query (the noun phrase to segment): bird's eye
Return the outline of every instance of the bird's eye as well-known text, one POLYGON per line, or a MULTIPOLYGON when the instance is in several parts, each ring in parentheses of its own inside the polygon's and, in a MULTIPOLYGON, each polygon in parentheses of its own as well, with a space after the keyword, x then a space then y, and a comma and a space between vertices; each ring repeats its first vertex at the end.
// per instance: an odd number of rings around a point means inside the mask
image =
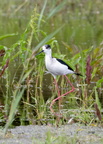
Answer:
POLYGON ((46 49, 50 49, 50 45, 46 45, 46 49))

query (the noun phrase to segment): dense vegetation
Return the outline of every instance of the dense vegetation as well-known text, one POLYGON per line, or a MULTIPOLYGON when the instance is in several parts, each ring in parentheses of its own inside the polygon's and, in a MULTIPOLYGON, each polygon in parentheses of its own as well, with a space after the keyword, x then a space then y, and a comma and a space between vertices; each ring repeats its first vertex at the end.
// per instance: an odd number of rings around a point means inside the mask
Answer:
MULTIPOLYGON (((45 55, 40 55, 35 58, 35 54, 38 49, 46 43, 51 45, 53 49, 53 55, 62 59, 79 72, 82 72, 83 78, 80 77, 68 76, 76 88, 75 92, 69 95, 62 99, 61 105, 62 119, 58 121, 63 124, 71 118, 80 123, 89 124, 102 122, 102 116, 101 118, 103 99, 103 83, 103 61, 103 19, 102 17, 103 13, 103 9, 102 0, 96 0, 95 2, 88 0, 67 0, 60 1, 62 0, 43 1, 39 0, 34 2, 35 1, 26 1, 22 2, 21 0, 15 1, 11 0, 11 1, 4 0, 0 5, 1 10, 0 13, 1 14, 0 21, 1 25, 0 34, 0 69, 1 67, 0 76, 1 82, 0 89, 0 93, 1 101, 0 99, 1 110, 0 112, 1 124, 5 124, 5 132, 12 123, 17 121, 19 125, 32 124, 39 124, 48 123, 57 124, 58 122, 54 115, 52 115, 49 108, 51 100, 56 97, 56 93, 55 88, 53 84, 53 78, 49 75, 44 75, 45 69, 43 60, 45 55)), ((62 76, 58 81, 62 93, 66 91, 68 87, 62 76)), ((58 107, 56 102, 54 108, 58 113, 58 107)))

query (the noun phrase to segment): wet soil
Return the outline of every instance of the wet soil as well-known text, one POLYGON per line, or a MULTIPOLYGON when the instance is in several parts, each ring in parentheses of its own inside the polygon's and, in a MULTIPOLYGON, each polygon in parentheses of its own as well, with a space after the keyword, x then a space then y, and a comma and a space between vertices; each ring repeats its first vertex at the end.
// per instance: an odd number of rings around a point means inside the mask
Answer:
POLYGON ((4 138, 2 135, 2 129, 0 132, 0 144, 36 144, 63 144, 61 143, 68 144, 98 144, 103 144, 103 129, 102 127, 92 126, 85 126, 78 124, 75 123, 70 125, 65 125, 58 127, 54 127, 50 125, 49 126, 45 125, 40 126, 38 125, 19 126, 18 126, 12 129, 9 129, 8 132, 4 138))

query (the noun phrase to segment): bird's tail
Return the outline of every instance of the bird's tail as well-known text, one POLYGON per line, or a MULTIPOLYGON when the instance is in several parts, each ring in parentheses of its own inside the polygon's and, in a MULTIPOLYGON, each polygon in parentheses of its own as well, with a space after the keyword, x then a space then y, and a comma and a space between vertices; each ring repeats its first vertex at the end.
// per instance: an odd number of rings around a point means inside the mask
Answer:
POLYGON ((74 73, 78 76, 84 76, 82 74, 76 72, 74 73))

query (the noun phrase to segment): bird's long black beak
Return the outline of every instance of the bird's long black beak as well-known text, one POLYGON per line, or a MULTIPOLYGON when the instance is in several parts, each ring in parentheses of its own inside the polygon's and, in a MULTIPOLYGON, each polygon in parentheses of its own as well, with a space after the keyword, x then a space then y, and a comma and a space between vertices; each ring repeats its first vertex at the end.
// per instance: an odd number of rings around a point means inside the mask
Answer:
POLYGON ((39 55, 41 53, 45 51, 43 49, 42 51, 36 54, 35 56, 39 55))

